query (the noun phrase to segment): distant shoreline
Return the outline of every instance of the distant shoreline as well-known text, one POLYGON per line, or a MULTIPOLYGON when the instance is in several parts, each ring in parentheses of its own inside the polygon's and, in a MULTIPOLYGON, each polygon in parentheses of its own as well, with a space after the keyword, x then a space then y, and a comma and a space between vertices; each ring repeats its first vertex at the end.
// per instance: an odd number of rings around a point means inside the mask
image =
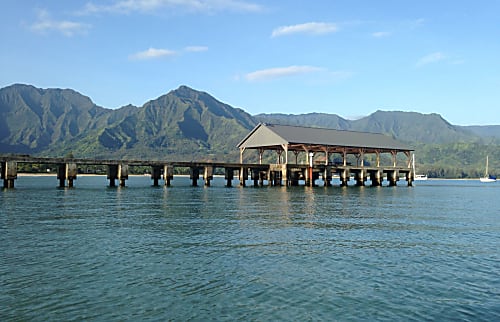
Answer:
MULTIPOLYGON (((428 180, 415 180, 412 182, 433 181, 445 180, 468 181, 472 181, 479 180, 479 178, 428 178, 428 180)), ((36 177, 34 176, 46 177, 57 176, 57 172, 52 172, 50 173, 18 173, 19 178, 20 177, 27 177, 31 176, 36 177)), ((84 173, 86 174, 78 174, 77 177, 82 177, 89 176, 87 177, 98 176, 108 176, 105 174, 88 174, 84 173)), ((131 177, 137 177, 148 176, 151 174, 132 174, 128 176, 131 177)), ((175 174, 174 177, 189 177, 189 175, 181 174, 175 174)), ((214 175, 214 177, 224 177, 224 175, 214 175)))

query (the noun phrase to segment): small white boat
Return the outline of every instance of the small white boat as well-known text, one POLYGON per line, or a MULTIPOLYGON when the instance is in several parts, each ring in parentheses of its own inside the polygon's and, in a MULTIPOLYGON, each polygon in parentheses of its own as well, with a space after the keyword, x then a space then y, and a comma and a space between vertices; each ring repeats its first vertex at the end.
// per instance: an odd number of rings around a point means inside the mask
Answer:
POLYGON ((480 181, 483 182, 495 182, 497 177, 490 174, 489 173, 488 167, 489 163, 489 160, 487 155, 486 161, 486 165, 485 176, 480 178, 480 181))
POLYGON ((428 179, 427 175, 423 174, 416 174, 414 180, 419 181, 427 180, 428 179))
POLYGON ((415 165, 415 156, 413 153, 413 166, 414 180, 417 181, 423 181, 428 179, 427 175, 425 174, 416 174, 415 165))

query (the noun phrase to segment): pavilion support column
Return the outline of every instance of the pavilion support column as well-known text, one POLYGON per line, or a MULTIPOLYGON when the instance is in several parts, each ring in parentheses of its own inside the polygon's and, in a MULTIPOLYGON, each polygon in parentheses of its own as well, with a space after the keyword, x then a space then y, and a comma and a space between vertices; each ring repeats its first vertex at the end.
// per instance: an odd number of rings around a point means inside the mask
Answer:
POLYGON ((278 156, 277 161, 276 163, 278 164, 282 164, 282 155, 283 151, 281 150, 277 150, 276 152, 278 156))
POLYGON ((158 187, 159 185, 159 181, 161 178, 161 166, 156 166, 156 165, 151 167, 151 178, 153 181, 153 185, 154 187, 158 187))
POLYGON ((165 186, 169 187, 171 184, 171 180, 173 180, 174 172, 174 166, 164 165, 164 172, 163 176, 165 184, 165 186))
MULTIPOLYGON (((287 144, 283 144, 282 146, 284 155, 284 164, 288 164, 288 146, 287 144)), ((281 161, 280 163, 282 163, 281 161)))
POLYGON ((240 148, 240 162, 242 165, 243 161, 243 156, 245 149, 246 148, 240 148))
POLYGON ((300 153, 301 152, 297 151, 294 150, 293 152, 295 156, 295 164, 298 164, 298 156, 300 153))
POLYGON ((3 188, 9 189, 14 188, 14 182, 16 178, 17 180, 17 162, 15 161, 7 161, 1 163, 2 172, 1 173, 1 177, 3 180, 3 188))

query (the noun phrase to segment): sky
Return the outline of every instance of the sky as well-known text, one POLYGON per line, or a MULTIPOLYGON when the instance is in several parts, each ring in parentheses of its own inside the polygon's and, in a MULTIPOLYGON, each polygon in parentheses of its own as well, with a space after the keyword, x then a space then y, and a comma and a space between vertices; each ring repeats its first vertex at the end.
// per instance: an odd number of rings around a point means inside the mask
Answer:
POLYGON ((500 125, 500 1, 494 0, 431 0, 408 1, 388 0, 312 0, 306 1, 284 0, 109 0, 105 1, 17 0, 2 0, 0 7, 0 88, 20 82, 42 88, 71 88, 91 98, 97 105, 107 108, 117 108, 130 104, 139 106, 183 85, 208 93, 223 102, 252 114, 265 113, 299 114, 316 112, 336 114, 347 119, 357 119, 379 110, 437 113, 454 125, 500 125))

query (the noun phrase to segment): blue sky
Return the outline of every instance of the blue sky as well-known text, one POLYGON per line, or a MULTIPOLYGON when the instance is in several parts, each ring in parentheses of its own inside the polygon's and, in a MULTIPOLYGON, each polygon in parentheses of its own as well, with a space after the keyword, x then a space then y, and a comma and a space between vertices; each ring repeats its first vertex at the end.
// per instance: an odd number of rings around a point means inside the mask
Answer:
POLYGON ((459 125, 490 124, 500 125, 500 0, 466 1, 367 1, 297 1, 221 0, 157 0, 59 1, 3 0, 0 12, 0 34, 2 46, 0 53, 0 87, 22 82, 44 88, 72 88, 89 97, 100 106, 114 108, 129 104, 139 106, 182 85, 210 93, 219 100, 251 113, 286 113, 297 114, 315 112, 333 113, 349 119, 368 115, 378 110, 398 110, 440 114, 451 123, 459 125))

